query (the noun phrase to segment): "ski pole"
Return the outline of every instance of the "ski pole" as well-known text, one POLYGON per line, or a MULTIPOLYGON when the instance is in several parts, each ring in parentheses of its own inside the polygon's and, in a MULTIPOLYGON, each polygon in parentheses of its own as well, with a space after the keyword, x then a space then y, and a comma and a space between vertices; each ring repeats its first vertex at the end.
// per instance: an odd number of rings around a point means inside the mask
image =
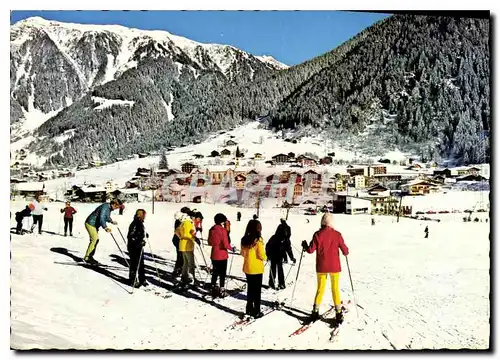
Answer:
POLYGON ((132 286, 132 289, 131 294, 133 294, 135 288, 135 284, 137 280, 138 276, 139 269, 140 267, 140 263, 143 255, 144 249, 142 246, 139 258, 137 265, 136 273, 134 279, 132 286))
POLYGON ((345 257, 348 269, 348 272, 350 280, 351 287, 353 295, 353 299, 357 314, 358 319, 359 318, 359 314, 356 301, 356 297, 354 291, 352 279, 351 273, 349 265, 348 258, 346 255, 345 257))
POLYGON ((161 281, 158 269, 156 260, 155 258, 150 244, 149 241, 147 242, 150 250, 150 253, 153 259, 153 263, 154 262, 157 275, 158 279, 158 283, 161 284, 161 281))
POLYGON ((288 272, 285 278, 285 283, 288 278, 290 274, 293 267, 293 265, 291 264, 288 272))
POLYGON ((58 235, 59 234, 61 234, 62 222, 62 218, 60 218, 59 227, 58 235))
POLYGON ((117 226, 116 226, 123 241, 125 245, 127 244, 125 239, 119 227, 117 226))
MULTIPOLYGON (((208 267, 209 269, 208 264, 206 260, 205 255, 201 246, 202 245, 199 245, 199 249, 202 255, 205 265, 208 270, 208 267)), ((201 244, 201 241, 200 242, 201 244)))
POLYGON ((125 261, 128 267, 130 268, 130 265, 125 256, 123 252, 117 242, 113 234, 110 231, 109 235, 110 234, 119 250, 123 257, 123 258, 125 261))
POLYGON ((303 249, 301 253, 301 256, 299 262, 296 278, 294 286, 290 303, 290 307, 292 306, 294 295, 296 288, 298 278, 301 266, 302 259, 304 255, 305 250, 303 249))

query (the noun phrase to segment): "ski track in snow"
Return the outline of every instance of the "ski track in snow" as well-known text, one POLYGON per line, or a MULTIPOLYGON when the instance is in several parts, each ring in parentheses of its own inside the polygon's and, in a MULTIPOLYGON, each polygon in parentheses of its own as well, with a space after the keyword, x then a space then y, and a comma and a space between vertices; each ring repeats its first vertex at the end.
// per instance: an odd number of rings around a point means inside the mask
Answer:
MULTIPOLYGON (((442 222, 422 222, 403 218, 398 225, 393 217, 376 217, 377 225, 370 226, 370 216, 334 215, 335 226, 341 231, 350 250, 349 260, 356 298, 352 295, 346 263, 343 258, 340 285, 343 300, 356 300, 362 308, 358 308, 359 318, 353 304, 333 344, 328 342, 331 329, 321 321, 299 336, 288 338, 289 334, 300 326, 297 316, 304 316, 310 313, 316 288, 315 256, 306 254, 303 259, 292 310, 277 311, 241 329, 224 331, 235 319, 235 313, 244 311, 246 291, 226 300, 215 306, 201 300, 191 290, 188 298, 175 294, 167 300, 139 289, 130 295, 128 286, 88 268, 57 264, 53 261, 72 261, 71 257, 49 250, 53 248, 66 248, 75 256, 83 256, 88 243, 83 221, 98 204, 73 203, 78 212, 75 216, 74 231, 80 238, 67 238, 51 234, 11 236, 11 346, 16 349, 40 348, 77 349, 329 349, 456 349, 465 348, 484 349, 489 346, 489 223, 463 223, 459 214, 440 215, 442 222), (424 239, 424 225, 429 225, 430 239, 424 239)), ((163 285, 173 283, 169 277, 175 258, 175 250, 171 242, 173 215, 184 204, 156 203, 153 215, 149 203, 127 203, 124 215, 113 214, 124 236, 136 208, 143 208, 147 210, 146 229, 150 235, 149 243, 158 260, 163 285)), ((224 212, 232 222, 231 238, 237 247, 247 222, 256 210, 240 209, 243 215, 241 223, 235 220, 236 209, 225 205, 187 204, 201 210, 204 215, 205 238, 216 212, 224 212)), ((295 258, 299 259, 298 249, 302 240, 310 240, 320 221, 320 216, 311 217, 307 224, 303 216, 291 213, 288 221, 292 228, 292 240, 295 258)), ((101 231, 95 258, 105 264, 121 266, 112 259, 121 255, 111 237, 101 231)), ((264 242, 273 234, 282 214, 281 209, 266 208, 261 210, 264 242)), ((63 203, 50 203, 44 217, 44 230, 59 232, 63 223, 59 211, 63 203)), ((294 285, 277 294, 263 289, 263 303, 288 298, 287 307, 294 285)), ((155 287, 156 273, 153 261, 147 256, 146 267, 150 288, 155 287)), ((243 279, 242 258, 235 256, 230 275, 243 279)), ((326 311, 332 302, 328 284, 320 311, 326 311)), ((12 213, 26 206, 24 201, 11 203, 12 213)), ((238 279, 226 282, 228 290, 243 283, 238 279)), ((125 270, 108 270, 118 277, 128 276, 125 270)), ((125 246, 114 226, 113 234, 124 251, 125 246)), ((288 279, 295 279, 298 262, 288 279)), ((195 250, 196 260, 203 262, 200 252, 195 250)), ((205 246, 205 257, 209 260, 210 248, 205 246)), ((266 265, 264 284, 268 283, 268 269, 266 265)), ((11 227, 16 224, 11 217, 11 227)), ((284 265, 285 275, 289 265, 284 265)))

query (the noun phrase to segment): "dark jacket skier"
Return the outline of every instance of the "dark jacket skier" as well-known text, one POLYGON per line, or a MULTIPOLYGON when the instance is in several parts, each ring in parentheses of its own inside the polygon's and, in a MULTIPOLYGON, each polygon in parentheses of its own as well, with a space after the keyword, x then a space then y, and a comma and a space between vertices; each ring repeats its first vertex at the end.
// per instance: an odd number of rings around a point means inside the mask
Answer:
POLYGON ((279 233, 281 234, 281 243, 280 241, 281 247, 281 251, 283 258, 283 262, 286 263, 288 262, 287 254, 289 256, 291 261, 295 263, 296 261, 294 257, 291 245, 291 230, 290 226, 286 223, 286 220, 282 218, 281 223, 278 227, 280 229, 279 233))
MULTIPOLYGON (((288 250, 291 252, 290 246, 286 246, 286 228, 280 225, 278 226, 274 235, 272 235, 266 245, 266 255, 270 261, 271 271, 269 277, 269 285, 272 289, 276 289, 276 282, 278 282, 278 289, 286 289, 285 280, 283 269, 283 260, 288 250)), ((292 254, 291 258, 294 264, 296 260, 294 259, 292 254)))
POLYGON ((23 220, 25 217, 29 217, 31 216, 31 212, 34 207, 32 204, 28 204, 22 211, 18 212, 15 213, 15 219, 17 223, 16 230, 16 234, 21 235, 23 235, 22 229, 23 225, 23 220))
POLYGON ((238 222, 241 221, 241 216, 242 216, 241 212, 238 211, 237 214, 237 220, 238 222))
POLYGON ((429 233, 428 226, 426 226, 424 231, 425 233, 425 238, 428 238, 429 233))
POLYGON ((149 237, 145 230, 144 223, 146 212, 144 209, 138 209, 131 224, 130 224, 127 236, 127 249, 129 253, 130 259, 129 277, 130 285, 137 288, 141 286, 147 286, 145 275, 144 260, 144 253, 143 249, 145 245, 145 238, 149 237))

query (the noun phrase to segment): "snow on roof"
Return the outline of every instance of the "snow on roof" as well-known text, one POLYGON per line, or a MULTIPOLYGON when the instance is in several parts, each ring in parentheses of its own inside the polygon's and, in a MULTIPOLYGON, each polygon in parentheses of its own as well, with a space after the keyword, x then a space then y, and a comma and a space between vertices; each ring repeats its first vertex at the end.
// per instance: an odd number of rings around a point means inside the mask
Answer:
POLYGON ((22 183, 17 183, 15 186, 17 191, 42 191, 44 186, 44 183, 38 182, 26 182, 22 183))
POLYGON ((86 193, 106 192, 106 189, 102 187, 82 187, 81 190, 86 193))

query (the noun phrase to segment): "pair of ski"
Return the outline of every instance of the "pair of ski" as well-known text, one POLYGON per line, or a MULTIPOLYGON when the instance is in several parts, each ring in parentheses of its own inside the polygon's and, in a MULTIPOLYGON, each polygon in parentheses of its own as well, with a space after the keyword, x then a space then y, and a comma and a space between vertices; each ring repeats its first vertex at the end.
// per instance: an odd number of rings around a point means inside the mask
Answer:
POLYGON ((212 294, 207 294, 203 295, 203 298, 213 302, 218 302, 222 301, 228 297, 231 297, 239 293, 243 292, 246 288, 246 284, 243 286, 228 290, 225 291, 225 296, 223 297, 213 297, 212 294))
POLYGON ((262 316, 258 318, 249 316, 245 314, 241 315, 239 319, 225 329, 225 331, 237 329, 237 328, 241 329, 253 323, 257 320, 268 315, 273 312, 279 310, 283 309, 282 308, 285 304, 287 299, 282 300, 284 301, 278 302, 279 301, 274 302, 273 306, 269 307, 268 307, 262 312, 262 316))
MULTIPOLYGON (((315 323, 319 320, 326 320, 330 315, 335 314, 335 306, 331 306, 327 311, 320 315, 318 319, 309 319, 304 322, 301 326, 289 335, 289 337, 297 336, 303 333, 311 327, 315 323)), ((331 320, 332 331, 331 332, 329 341, 334 341, 335 337, 338 335, 340 326, 341 324, 334 319, 331 320)), ((348 312, 348 309, 343 305, 343 312, 344 314, 348 312)), ((347 306, 351 304, 351 300, 348 300, 347 306)))
POLYGON ((53 262, 56 264, 69 265, 77 266, 90 267, 95 267, 112 270, 129 270, 121 266, 115 266, 103 264, 97 262, 93 263, 89 263, 82 260, 81 261, 67 262, 61 261, 57 261, 53 262))

